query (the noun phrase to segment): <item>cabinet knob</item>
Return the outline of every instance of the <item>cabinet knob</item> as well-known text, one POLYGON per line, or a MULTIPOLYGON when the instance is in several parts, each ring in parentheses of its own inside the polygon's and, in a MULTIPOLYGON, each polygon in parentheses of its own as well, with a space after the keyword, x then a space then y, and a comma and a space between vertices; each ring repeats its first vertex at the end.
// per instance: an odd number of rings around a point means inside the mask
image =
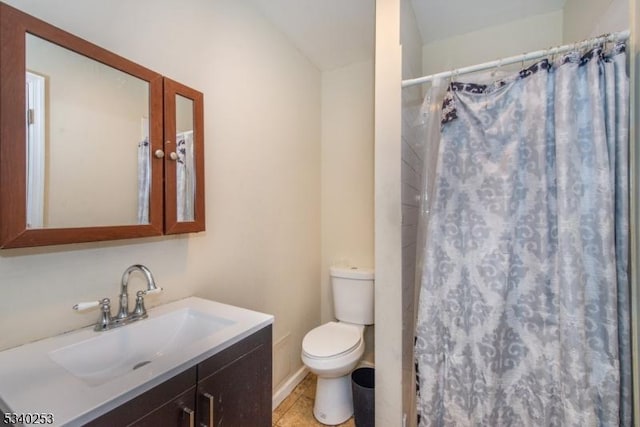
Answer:
POLYGON ((171 160, 177 160, 178 158, 178 157, 177 153, 173 152, 171 152, 169 156, 171 160))
POLYGON ((165 156, 164 151, 160 149, 157 149, 154 154, 156 158, 161 159, 165 156))

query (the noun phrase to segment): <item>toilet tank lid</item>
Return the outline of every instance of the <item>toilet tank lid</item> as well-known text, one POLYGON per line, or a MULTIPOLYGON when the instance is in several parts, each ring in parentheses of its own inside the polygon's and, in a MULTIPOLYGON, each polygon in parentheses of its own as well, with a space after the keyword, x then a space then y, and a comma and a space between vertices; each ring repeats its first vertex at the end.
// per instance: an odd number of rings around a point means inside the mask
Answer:
POLYGON ((354 266, 352 267, 340 267, 336 266, 334 267, 330 267, 330 274, 332 277, 336 277, 352 279, 369 280, 374 279, 374 270, 371 268, 366 268, 354 266))

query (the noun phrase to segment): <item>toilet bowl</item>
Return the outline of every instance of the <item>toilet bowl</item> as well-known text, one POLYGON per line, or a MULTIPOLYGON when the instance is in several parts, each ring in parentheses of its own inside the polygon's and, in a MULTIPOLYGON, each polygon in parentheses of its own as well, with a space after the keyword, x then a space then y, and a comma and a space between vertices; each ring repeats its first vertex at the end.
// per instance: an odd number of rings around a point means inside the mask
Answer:
POLYGON ((308 369, 317 375, 316 393, 313 412, 316 419, 323 424, 340 424, 353 415, 350 374, 364 354, 365 344, 363 336, 365 325, 373 324, 373 270, 369 269, 331 267, 331 274, 335 315, 337 321, 330 321, 309 331, 305 336, 302 343, 301 359, 308 369))
POLYGON ((365 348, 363 336, 364 326, 338 322, 329 322, 314 329, 305 336, 302 346, 302 361, 318 378, 314 407, 314 417, 324 424, 339 424, 347 420, 353 413, 353 409, 350 380, 350 374, 362 357, 365 348))

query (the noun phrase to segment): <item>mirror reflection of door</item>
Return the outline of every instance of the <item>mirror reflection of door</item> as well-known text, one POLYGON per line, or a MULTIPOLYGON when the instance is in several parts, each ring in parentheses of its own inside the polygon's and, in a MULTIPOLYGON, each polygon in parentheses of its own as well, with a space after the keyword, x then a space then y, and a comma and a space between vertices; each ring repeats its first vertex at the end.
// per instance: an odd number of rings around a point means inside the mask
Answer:
POLYGON ((45 134, 46 127, 45 94, 45 77, 31 72, 26 72, 26 110, 27 162, 27 228, 39 228, 44 227, 45 193, 45 161, 46 157, 45 134))
POLYGON ((195 188, 196 184, 195 173, 194 136, 193 127, 194 129, 194 101, 180 95, 176 95, 176 152, 177 156, 176 161, 176 185, 177 221, 182 222, 189 222, 195 220, 194 204, 195 204, 195 188))
MULTIPOLYGON (((141 129, 141 120, 149 116, 149 83, 142 79, 31 34, 25 34, 25 65, 27 70, 46 77, 46 86, 40 101, 46 107, 46 125, 41 135, 46 151, 40 157, 45 161, 31 158, 31 148, 28 154, 28 228, 63 228, 149 224, 149 180, 139 188, 140 145, 148 144, 148 129, 141 129), (40 181, 32 184, 31 174, 40 181), (43 208, 37 204, 41 199, 43 208), (40 170, 42 178, 37 177, 40 170)), ((146 167, 150 171, 150 157, 148 149, 145 155, 146 167)), ((35 123, 45 114, 27 113, 35 118, 35 123)), ((37 135, 35 128, 29 135, 37 135)))

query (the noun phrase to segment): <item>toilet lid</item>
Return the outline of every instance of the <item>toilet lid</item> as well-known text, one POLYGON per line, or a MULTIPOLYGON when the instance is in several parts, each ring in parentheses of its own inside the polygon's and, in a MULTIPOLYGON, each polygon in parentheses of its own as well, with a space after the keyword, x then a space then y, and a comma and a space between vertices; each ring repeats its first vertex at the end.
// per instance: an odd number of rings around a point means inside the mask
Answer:
POLYGON ((350 351, 360 343, 362 330, 358 326, 335 322, 329 322, 310 331, 304 338, 302 344, 302 348, 305 353, 312 357, 322 358, 336 356, 350 351))

